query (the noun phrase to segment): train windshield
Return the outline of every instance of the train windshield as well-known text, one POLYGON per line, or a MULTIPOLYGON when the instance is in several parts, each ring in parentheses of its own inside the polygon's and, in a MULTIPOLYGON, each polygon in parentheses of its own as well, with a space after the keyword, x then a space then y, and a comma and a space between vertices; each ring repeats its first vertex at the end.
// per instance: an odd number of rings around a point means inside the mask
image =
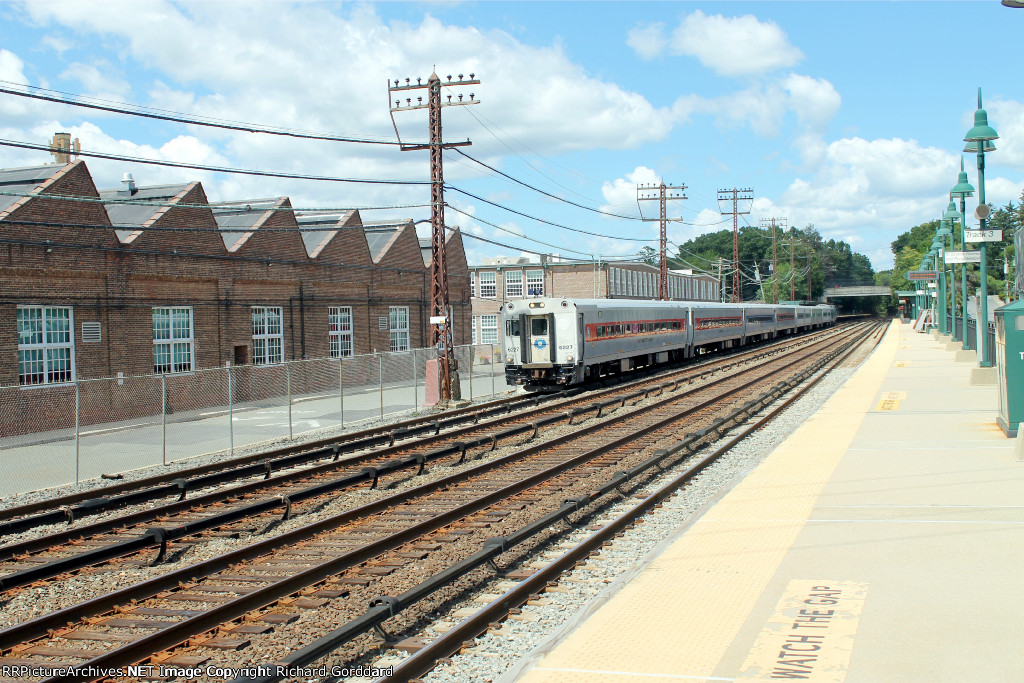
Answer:
POLYGON ((519 337, 520 333, 519 326, 519 321, 515 319, 511 319, 506 321, 506 337, 514 338, 519 337))
POLYGON ((532 336, 546 336, 548 333, 548 322, 546 317, 533 317, 531 323, 531 332, 532 336))

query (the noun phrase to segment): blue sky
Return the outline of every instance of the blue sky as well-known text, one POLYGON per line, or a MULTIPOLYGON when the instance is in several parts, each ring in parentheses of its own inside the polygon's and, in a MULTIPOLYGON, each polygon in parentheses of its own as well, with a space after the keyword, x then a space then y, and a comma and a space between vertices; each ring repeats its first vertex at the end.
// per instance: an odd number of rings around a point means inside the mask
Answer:
MULTIPOLYGON (((239 1, 211 2, 77 2, 0 2, 0 79, 103 99, 256 124, 394 139, 385 88, 386 79, 474 72, 483 83, 471 89, 481 104, 444 109, 445 138, 474 141, 464 152, 549 193, 613 213, 637 216, 636 183, 686 183, 688 200, 670 205, 670 239, 677 243, 722 225, 715 197, 720 188, 752 187, 756 196, 748 222, 776 215, 801 228, 812 222, 824 236, 849 241, 880 269, 891 266, 890 242, 909 227, 940 215, 956 178, 963 135, 972 123, 978 85, 983 88, 990 121, 1002 135, 986 169, 989 203, 1017 200, 1024 185, 1024 98, 1017 64, 1024 11, 1002 7, 997 0, 912 2, 525 2, 361 3, 239 1)), ((80 138, 83 149, 194 163, 331 176, 422 180, 429 179, 426 152, 400 152, 391 147, 298 141, 137 119, 0 95, 0 139, 42 143, 59 129, 80 138)), ((656 224, 612 218, 566 205, 504 180, 450 151, 444 169, 447 183, 526 214, 607 237, 584 235, 520 216, 451 191, 446 222, 463 227, 471 260, 525 249, 578 257, 624 258, 657 237, 656 224), (509 250, 471 239, 473 235, 509 244, 509 250)), ((142 185, 200 179, 214 201, 289 195, 296 207, 403 206, 428 202, 427 189, 255 178, 86 159, 100 187, 114 187, 127 171, 142 185)), ((0 168, 46 163, 47 154, 0 146, 0 168)), ((424 111, 396 114, 403 139, 420 140, 427 134, 424 111)), ((428 217, 427 208, 364 210, 364 221, 428 217)), ((974 158, 967 159, 971 181, 975 183, 974 158)))

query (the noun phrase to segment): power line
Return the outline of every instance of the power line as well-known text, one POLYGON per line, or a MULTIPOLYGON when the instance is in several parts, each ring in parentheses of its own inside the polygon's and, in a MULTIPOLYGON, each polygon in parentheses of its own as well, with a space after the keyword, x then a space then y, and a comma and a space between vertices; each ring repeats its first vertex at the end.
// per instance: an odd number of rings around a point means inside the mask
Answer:
MULTIPOLYGON (((240 210, 247 200, 242 200, 224 205, 216 203, 199 204, 181 203, 176 203, 172 201, 155 201, 109 198, 80 197, 65 195, 49 195, 30 192, 16 192, 0 190, 0 196, 58 199, 64 201, 110 205, 145 206, 164 208, 205 209, 231 208, 233 210, 240 210)), ((409 204, 380 206, 344 207, 340 208, 326 207, 307 208, 303 207, 280 207, 272 206, 249 208, 253 213, 260 212, 275 211, 302 213, 318 213, 325 214, 358 211, 393 210, 430 207, 431 203, 409 204)))
POLYGON ((504 205, 491 201, 462 189, 451 185, 445 185, 448 189, 470 197, 484 203, 520 216, 526 218, 548 225, 573 232, 606 239, 633 242, 654 242, 659 241, 654 239, 630 238, 608 235, 584 230, 549 221, 525 213, 504 205))
POLYGON ((123 106, 116 106, 108 101, 97 98, 86 98, 80 95, 28 85, 16 84, 10 81, 0 80, 1 83, 28 88, 30 92, 15 90, 8 87, 0 86, 0 93, 77 107, 185 124, 244 132, 326 141, 397 146, 401 142, 302 131, 290 129, 268 127, 257 124, 234 122, 203 117, 190 117, 183 113, 143 107, 139 105, 123 106), (43 93, 54 93, 49 95, 43 93))
MULTIPOLYGON (((110 160, 206 171, 234 174, 304 180, 351 183, 391 185, 422 186, 432 184, 428 181, 407 181, 376 179, 361 179, 286 173, 267 171, 262 171, 192 164, 124 156, 98 152, 76 151, 77 155, 110 160)), ((52 147, 45 145, 0 139, 0 146, 11 147, 52 152, 52 147)))

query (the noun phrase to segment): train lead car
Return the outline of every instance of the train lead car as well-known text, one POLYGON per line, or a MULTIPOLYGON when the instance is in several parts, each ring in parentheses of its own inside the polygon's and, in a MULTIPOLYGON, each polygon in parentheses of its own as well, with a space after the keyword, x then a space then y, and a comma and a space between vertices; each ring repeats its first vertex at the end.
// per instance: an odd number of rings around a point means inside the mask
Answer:
POLYGON ((500 311, 504 328, 503 351, 508 384, 525 385, 528 390, 554 389, 681 359, 720 349, 735 347, 835 324, 837 313, 832 305, 805 306, 801 305, 735 304, 704 302, 535 298, 505 303, 500 311))

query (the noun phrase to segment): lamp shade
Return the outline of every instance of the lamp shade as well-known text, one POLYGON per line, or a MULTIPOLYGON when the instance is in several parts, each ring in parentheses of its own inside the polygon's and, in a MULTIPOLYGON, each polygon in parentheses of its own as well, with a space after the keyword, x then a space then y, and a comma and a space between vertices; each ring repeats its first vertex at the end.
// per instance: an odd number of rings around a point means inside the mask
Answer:
MULTIPOLYGON (((979 142, 967 142, 963 148, 963 152, 977 154, 979 142)), ((996 146, 989 141, 983 141, 984 149, 984 153, 988 153, 996 151, 996 146)))
MULTIPOLYGON (((950 193, 951 197, 955 197, 964 198, 973 196, 974 188, 969 184, 966 172, 964 169, 964 161, 961 156, 961 169, 958 178, 957 184, 951 189, 950 193)), ((975 146, 975 154, 977 143, 968 143, 975 146)), ((994 144, 993 149, 994 152, 994 144)))
POLYGON ((955 202, 951 199, 947 208, 943 214, 943 218, 952 221, 956 220, 960 220, 960 213, 956 207, 955 202))
POLYGON ((948 225, 948 221, 944 219, 941 222, 940 228, 937 230, 936 235, 938 237, 945 238, 951 236, 951 231, 948 225))
POLYGON ((978 93, 978 108, 975 113, 974 118, 974 126, 965 134, 964 142, 977 142, 997 139, 999 137, 996 131, 988 124, 987 113, 982 107, 982 98, 981 89, 979 86, 978 93))

